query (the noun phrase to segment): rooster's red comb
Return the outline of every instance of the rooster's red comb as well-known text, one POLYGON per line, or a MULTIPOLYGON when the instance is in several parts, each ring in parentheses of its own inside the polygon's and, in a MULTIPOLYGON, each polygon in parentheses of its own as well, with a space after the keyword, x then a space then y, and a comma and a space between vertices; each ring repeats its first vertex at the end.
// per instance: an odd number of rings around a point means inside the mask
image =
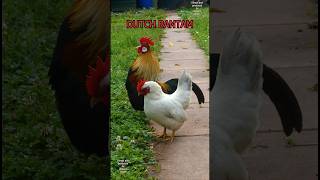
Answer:
POLYGON ((137 91, 140 92, 142 91, 142 87, 145 83, 146 81, 142 79, 143 80, 139 80, 137 84, 137 91))
POLYGON ((150 46, 153 46, 154 44, 154 42, 150 39, 152 38, 147 37, 144 37, 140 38, 139 42, 140 40, 140 44, 146 43, 150 46))

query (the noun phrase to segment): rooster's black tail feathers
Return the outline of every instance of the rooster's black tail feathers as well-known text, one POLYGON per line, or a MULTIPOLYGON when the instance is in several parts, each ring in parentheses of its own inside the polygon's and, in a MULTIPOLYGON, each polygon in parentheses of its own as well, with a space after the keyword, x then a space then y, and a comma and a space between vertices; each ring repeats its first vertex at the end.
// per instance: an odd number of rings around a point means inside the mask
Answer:
POLYGON ((210 67, 210 91, 212 90, 215 83, 217 74, 219 61, 220 55, 219 53, 214 53, 210 54, 210 63, 209 61, 210 67))
POLYGON ((301 132, 302 128, 302 115, 300 107, 298 102, 293 92, 288 85, 284 79, 276 72, 270 68, 263 64, 263 79, 264 77, 263 88, 264 92, 267 94, 275 106, 280 116, 284 132, 288 136, 292 134, 294 128, 297 132, 301 132))
POLYGON ((198 102, 200 104, 204 103, 205 101, 204 95, 200 88, 196 83, 192 82, 192 89, 196 96, 197 96, 198 102))

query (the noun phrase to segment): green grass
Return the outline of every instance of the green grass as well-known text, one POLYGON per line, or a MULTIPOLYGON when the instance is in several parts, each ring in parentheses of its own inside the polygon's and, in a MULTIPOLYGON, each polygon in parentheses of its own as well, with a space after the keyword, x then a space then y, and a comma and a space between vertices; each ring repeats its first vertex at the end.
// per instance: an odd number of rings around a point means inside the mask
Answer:
POLYGON ((62 22, 64 16, 72 1, 58 0, 36 0, 32 1, 16 0, 16 1, 4 1, 4 24, 3 28, 4 46, 4 55, 2 63, 3 82, 2 93, 3 102, 2 106, 3 132, 2 148, 3 152, 2 175, 3 179, 105 179, 104 172, 105 160, 94 156, 87 157, 79 153, 72 147, 66 134, 63 128, 56 109, 53 93, 48 84, 48 67, 51 61, 59 27, 62 22), (48 135, 43 134, 48 129, 48 135))
POLYGON ((181 9, 177 11, 178 15, 184 19, 193 19, 194 21, 194 25, 192 29, 190 29, 190 31, 193 37, 196 41, 200 48, 204 50, 207 56, 208 54, 209 56, 209 11, 208 7, 204 7, 202 8, 189 8, 181 9))
POLYGON ((162 44, 158 41, 163 33, 163 29, 126 29, 125 25, 126 19, 164 19, 165 16, 164 11, 154 10, 146 10, 142 11, 134 11, 117 14, 112 14, 112 22, 111 27, 112 31, 111 36, 111 68, 111 100, 112 104, 111 115, 111 125, 112 129, 111 134, 111 170, 113 179, 143 179, 148 178, 148 167, 157 164, 150 146, 154 138, 152 131, 149 127, 143 112, 136 112, 131 106, 125 89, 125 85, 128 69, 137 56, 137 52, 136 48, 139 44, 138 40, 143 36, 148 36, 155 40, 155 46, 151 47, 155 53, 159 53, 162 44), (124 173, 119 170, 118 160, 128 160, 129 162, 126 173, 124 173))

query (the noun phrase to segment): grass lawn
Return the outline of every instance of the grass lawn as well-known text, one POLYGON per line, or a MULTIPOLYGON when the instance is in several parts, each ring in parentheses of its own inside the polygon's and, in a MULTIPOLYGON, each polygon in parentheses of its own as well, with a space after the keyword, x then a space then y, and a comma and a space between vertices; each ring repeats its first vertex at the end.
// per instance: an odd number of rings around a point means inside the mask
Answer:
POLYGON ((190 29, 190 31, 193 37, 196 41, 200 48, 204 50, 207 56, 208 54, 209 56, 209 9, 208 7, 205 7, 201 8, 197 8, 199 9, 193 8, 187 8, 181 9, 177 11, 178 15, 184 19, 193 19, 194 21, 194 25, 192 29, 190 29))
POLYGON ((148 178, 148 166, 157 165, 150 145, 153 140, 152 130, 148 127, 148 123, 143 112, 138 112, 133 109, 130 104, 125 87, 125 83, 128 70, 132 63, 138 55, 136 48, 139 44, 139 38, 146 36, 151 37, 155 42, 155 46, 152 47, 153 52, 159 53, 161 46, 159 39, 163 33, 163 29, 126 29, 125 25, 126 19, 164 19, 165 15, 164 11, 156 10, 143 10, 145 11, 140 11, 112 14, 111 35, 111 90, 111 100, 112 104, 111 115, 111 159, 111 165, 112 179, 141 179, 148 178), (127 160, 129 163, 127 167, 127 171, 123 174, 119 169, 118 160, 127 160))
POLYGON ((86 157, 74 150, 63 128, 56 109, 53 92, 50 88, 48 82, 48 68, 52 59, 53 49, 56 43, 57 33, 64 16, 72 1, 58 0, 36 0, 32 1, 16 0, 16 1, 4 1, 4 23, 3 27, 4 49, 4 55, 2 63, 3 82, 2 80, 2 96, 3 100, 2 109, 3 128, 2 155, 3 160, 2 167, 2 175, 3 179, 105 179, 104 172, 105 160, 94 156, 86 157), (47 128, 49 134, 44 133, 47 128))

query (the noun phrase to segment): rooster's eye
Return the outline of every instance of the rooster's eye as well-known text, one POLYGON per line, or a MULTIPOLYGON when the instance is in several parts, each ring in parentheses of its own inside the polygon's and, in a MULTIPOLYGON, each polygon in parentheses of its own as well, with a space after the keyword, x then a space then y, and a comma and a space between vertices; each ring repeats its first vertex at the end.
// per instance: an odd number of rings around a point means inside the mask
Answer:
POLYGON ((142 47, 142 51, 143 53, 147 52, 148 49, 146 47, 142 47))

